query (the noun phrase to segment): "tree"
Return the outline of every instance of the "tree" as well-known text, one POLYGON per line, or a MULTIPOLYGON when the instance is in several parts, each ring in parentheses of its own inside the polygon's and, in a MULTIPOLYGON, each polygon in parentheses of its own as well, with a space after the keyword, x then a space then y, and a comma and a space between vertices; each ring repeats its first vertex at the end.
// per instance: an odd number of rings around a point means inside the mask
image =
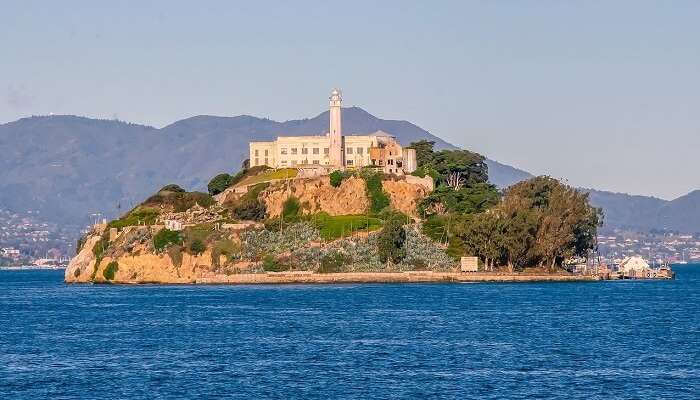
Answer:
POLYGON ((329 174, 330 182, 331 186, 336 187, 336 188, 340 186, 345 177, 343 173, 344 172, 338 171, 340 170, 336 170, 329 174))
POLYGON ((191 254, 198 255, 202 253, 206 250, 206 247, 204 243, 199 239, 195 239, 191 242, 190 247, 191 254))
POLYGON ((412 142, 407 148, 416 150, 416 157, 417 165, 419 168, 427 165, 432 163, 434 150, 433 150, 435 143, 434 141, 421 140, 417 142, 412 142))
POLYGON ((388 219, 378 236, 379 259, 384 263, 392 262, 393 263, 398 263, 402 261, 406 254, 404 246, 406 239, 406 232, 403 226, 404 220, 400 216, 395 216, 388 219))
POLYGON ((222 192, 232 185, 233 180, 233 176, 227 173, 223 173, 215 176, 208 184, 208 190, 209 194, 213 196, 222 192))

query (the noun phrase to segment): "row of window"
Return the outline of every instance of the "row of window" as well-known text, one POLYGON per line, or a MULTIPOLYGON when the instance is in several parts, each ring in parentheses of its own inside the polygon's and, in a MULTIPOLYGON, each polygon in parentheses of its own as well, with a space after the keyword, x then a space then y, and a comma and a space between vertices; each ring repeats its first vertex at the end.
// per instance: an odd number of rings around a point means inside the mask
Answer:
MULTIPOLYGON (((303 155, 307 155, 309 151, 309 148, 301 148, 301 154, 303 155)), ((288 149, 286 148, 281 148, 280 154, 284 155, 288 155, 288 149)), ((316 155, 320 153, 320 148, 311 148, 312 152, 312 154, 316 154, 316 155)), ((293 155, 297 155, 299 149, 295 148, 291 148, 291 154, 293 155)), ((329 155, 329 148, 324 148, 323 151, 325 155, 329 155)))
MULTIPOLYGON (((354 154, 363 155, 366 149, 362 147, 345 147, 346 154, 354 154)), ((300 149, 303 156, 309 154, 309 148, 291 148, 289 150, 291 153, 291 155, 297 155, 300 149)), ((316 147, 311 148, 312 154, 316 155, 320 154, 320 148, 316 147)), ((288 149, 286 148, 281 148, 280 153, 283 155, 288 155, 288 149)), ((327 148, 323 148, 323 155, 329 155, 329 148, 325 147, 327 148)), ((253 154, 257 157, 260 155, 260 150, 256 149, 253 154)), ((269 156, 269 150, 265 149, 264 152, 264 156, 269 156)), ((369 154, 370 150, 369 148, 366 148, 367 154, 369 154)))

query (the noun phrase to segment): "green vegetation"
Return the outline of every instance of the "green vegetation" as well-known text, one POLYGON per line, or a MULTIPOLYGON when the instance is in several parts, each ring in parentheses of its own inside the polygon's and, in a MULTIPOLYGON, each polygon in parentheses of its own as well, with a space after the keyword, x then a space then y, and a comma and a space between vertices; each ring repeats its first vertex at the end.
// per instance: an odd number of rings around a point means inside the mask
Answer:
POLYGON ((218 194, 222 192, 232 185, 233 179, 234 177, 227 173, 224 173, 217 175, 209 182, 207 187, 209 194, 213 196, 218 194))
POLYGON ((447 253, 454 257, 470 254, 478 256, 487 268, 507 266, 511 271, 537 265, 553 268, 571 256, 585 256, 594 246, 594 238, 602 217, 600 211, 590 206, 587 196, 549 177, 538 177, 515 185, 508 189, 502 198, 493 185, 488 183, 488 170, 483 156, 464 150, 454 150, 433 151, 433 142, 421 141, 414 143, 409 147, 416 149, 418 168, 416 175, 434 177, 436 188, 419 206, 420 213, 426 218, 423 227, 423 233, 447 247, 447 253))
POLYGON ((260 192, 269 187, 269 183, 266 182, 257 184, 249 189, 247 193, 242 196, 242 197, 233 208, 233 217, 244 220, 254 220, 259 221, 264 220, 267 210, 265 204, 258 199, 260 192))
POLYGON ((403 226, 405 221, 399 216, 394 216, 386 220, 383 228, 378 235, 378 245, 380 261, 384 263, 388 262, 399 263, 404 259, 406 252, 404 245, 406 241, 407 234, 403 226))
POLYGON ((411 144, 408 148, 415 148, 418 168, 413 174, 419 176, 431 176, 435 182, 435 190, 419 204, 419 211, 423 216, 440 215, 447 213, 470 214, 482 212, 498 203, 500 196, 494 185, 488 184, 488 168, 482 155, 465 150, 451 150, 433 151, 434 142, 422 140, 411 144))
POLYGON ((164 228, 159 231, 153 238, 154 247, 158 252, 162 251, 171 245, 183 245, 183 238, 180 232, 174 231, 169 230, 164 228))
POLYGON ((510 270, 522 269, 527 266, 546 266, 552 269, 560 264, 567 258, 575 256, 586 256, 589 250, 594 247, 597 228, 602 222, 602 214, 600 210, 589 205, 587 194, 580 192, 549 177, 537 177, 513 186, 506 191, 502 202, 488 212, 475 215, 467 218, 455 233, 464 243, 467 250, 481 258, 487 266, 507 265, 510 270))
POLYGON ((295 219, 300 215, 301 205, 298 199, 294 196, 290 196, 283 204, 282 217, 287 221, 295 219))
POLYGON ((284 265, 277 260, 274 256, 268 254, 264 256, 262 264, 264 271, 269 272, 277 272, 282 271, 286 269, 284 265))
POLYGON ((332 251, 322 256, 317 271, 319 273, 332 273, 341 272, 343 266, 353 261, 352 259, 345 254, 339 251, 332 251))
POLYGON ((382 220, 378 218, 360 215, 331 216, 326 213, 318 213, 311 218, 311 222, 319 231, 322 238, 326 240, 334 240, 342 237, 349 236, 354 232, 361 231, 373 231, 382 227, 382 220))
POLYGON ((207 193, 197 192, 188 192, 176 185, 171 184, 164 187, 154 195, 148 198, 141 206, 159 209, 163 207, 170 207, 176 212, 183 212, 197 204, 205 208, 209 207, 215 202, 211 195, 207 193))
POLYGON ((107 280, 113 280, 117 271, 118 271, 118 262, 116 261, 110 261, 112 262, 108 263, 103 272, 103 277, 107 280))
POLYGON ((219 267, 220 262, 220 256, 222 255, 226 256, 229 261, 236 255, 241 252, 240 245, 236 243, 229 239, 222 239, 217 241, 212 244, 212 251, 211 255, 212 259, 212 265, 219 267))
POLYGON ((387 193, 383 190, 382 181, 382 175, 379 173, 374 173, 365 170, 362 176, 366 184, 366 192, 370 202, 370 212, 376 215, 390 205, 390 199, 387 193))
POLYGON ((202 254, 206 249, 206 247, 204 243, 200 240, 199 239, 195 239, 190 243, 189 248, 191 254, 198 255, 202 254))
POLYGON ((296 177, 298 172, 296 169, 292 168, 272 169, 268 169, 263 172, 260 172, 256 174, 252 174, 253 169, 259 167, 255 167, 248 170, 245 179, 241 179, 241 184, 246 185, 252 185, 270 181, 274 180, 285 179, 290 179, 296 177))
POLYGON ((139 206, 119 219, 111 221, 108 225, 109 228, 116 228, 121 229, 128 226, 147 225, 151 225, 155 223, 160 213, 159 209, 148 207, 139 206))
POLYGON ((93 268, 93 272, 91 278, 93 281, 96 273, 100 263, 103 258, 105 253, 109 246, 109 234, 107 230, 101 236, 99 241, 97 241, 93 247, 92 251, 95 258, 95 263, 93 268))
POLYGON ((351 174, 345 171, 335 170, 329 176, 331 186, 336 187, 336 188, 340 186, 344 180, 348 178, 351 174))

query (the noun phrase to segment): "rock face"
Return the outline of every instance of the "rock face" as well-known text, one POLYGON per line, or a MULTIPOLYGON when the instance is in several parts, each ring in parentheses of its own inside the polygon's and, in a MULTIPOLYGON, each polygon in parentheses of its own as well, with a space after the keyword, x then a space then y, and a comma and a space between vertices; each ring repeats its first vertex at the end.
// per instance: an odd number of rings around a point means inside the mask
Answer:
POLYGON ((147 283, 151 282, 168 283, 193 283, 205 272, 210 273, 212 269, 211 251, 208 250, 197 256, 184 252, 179 253, 181 258, 177 264, 168 253, 158 254, 148 251, 144 248, 139 248, 133 253, 128 253, 121 251, 101 259, 99 265, 95 266, 96 258, 92 250, 101 238, 101 233, 94 232, 89 236, 80 252, 71 261, 65 272, 65 281, 69 283, 85 283, 89 282, 102 283, 147 283), (111 262, 116 262, 117 267, 110 279, 105 278, 105 271, 111 262))
POLYGON ((331 215, 349 215, 365 213, 369 206, 369 200, 366 195, 366 184, 361 178, 351 177, 343 181, 338 188, 331 186, 328 176, 318 178, 293 180, 288 183, 275 184, 261 193, 260 198, 266 205, 269 217, 275 217, 281 214, 284 202, 292 195, 298 199, 302 205, 305 213, 310 214, 321 212, 325 212, 331 215))
POLYGON ((429 194, 430 190, 427 186, 413 184, 400 180, 396 181, 390 180, 386 180, 382 182, 384 191, 389 195, 391 202, 391 207, 408 215, 413 217, 417 217, 417 206, 419 202, 429 194))
MULTIPOLYGON (((332 187, 328 176, 318 178, 293 180, 287 183, 278 183, 261 192, 260 199, 266 204, 268 216, 275 218, 281 214, 284 202, 291 196, 296 197, 302 205, 304 213, 311 214, 325 212, 331 215, 354 215, 366 213, 370 205, 366 192, 366 185, 363 179, 358 177, 352 177, 345 179, 339 187, 332 187)), ((429 194, 432 188, 422 182, 412 183, 402 179, 394 180, 389 179, 382 182, 383 188, 389 196, 391 201, 391 207, 410 216, 416 216, 416 205, 429 194)))
POLYGON ((89 282, 92 276, 95 257, 92 250, 95 245, 101 238, 101 233, 96 233, 96 232, 88 236, 80 252, 72 259, 65 271, 65 282, 89 282))

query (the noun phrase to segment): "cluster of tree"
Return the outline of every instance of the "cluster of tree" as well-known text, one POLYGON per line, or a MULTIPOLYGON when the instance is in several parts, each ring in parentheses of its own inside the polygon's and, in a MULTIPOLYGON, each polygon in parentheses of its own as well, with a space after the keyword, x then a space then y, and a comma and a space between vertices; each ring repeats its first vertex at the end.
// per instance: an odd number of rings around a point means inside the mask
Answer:
POLYGON ((433 150, 433 142, 421 141, 411 144, 410 148, 416 149, 418 168, 416 175, 433 177, 437 188, 420 204, 420 211, 425 218, 424 231, 427 235, 448 245, 448 252, 455 256, 467 254, 478 256, 487 267, 508 266, 511 271, 530 266, 545 266, 553 268, 569 257, 586 255, 594 247, 597 229, 602 223, 602 211, 589 205, 588 196, 550 177, 537 177, 517 184, 505 190, 502 197, 493 185, 488 183, 488 170, 483 156, 464 150, 445 150, 437 152, 433 150))
POLYGON ((431 176, 435 182, 435 189, 419 206, 420 213, 425 217, 450 213, 469 214, 481 212, 498 203, 499 199, 499 194, 495 186, 488 182, 488 168, 482 155, 465 150, 450 150, 434 151, 435 142, 423 140, 412 143, 409 148, 415 149, 418 168, 413 174, 419 176, 431 176))
POLYGON ((594 247, 597 229, 602 221, 602 211, 591 206, 588 201, 588 194, 580 192, 550 177, 538 177, 519 183, 507 189, 501 203, 486 212, 464 216, 454 227, 453 233, 463 244, 465 249, 472 254, 479 256, 487 267, 506 265, 511 271, 529 266, 546 266, 552 269, 566 259, 575 256, 583 257, 594 247))

